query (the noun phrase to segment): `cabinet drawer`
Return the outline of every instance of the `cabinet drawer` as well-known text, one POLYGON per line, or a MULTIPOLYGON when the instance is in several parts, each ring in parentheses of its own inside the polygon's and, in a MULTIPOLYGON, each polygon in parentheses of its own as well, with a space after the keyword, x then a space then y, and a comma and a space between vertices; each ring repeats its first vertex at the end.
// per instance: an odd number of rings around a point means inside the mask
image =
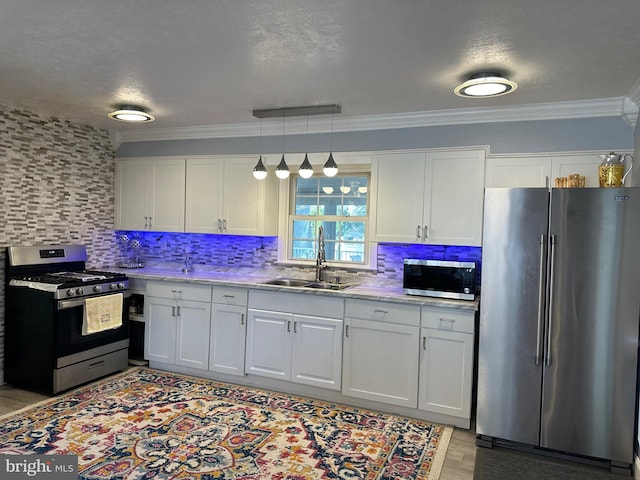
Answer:
POLYGON ((231 305, 247 306, 248 294, 248 290, 246 289, 229 287, 213 287, 213 302, 215 303, 231 305))
POLYGON ((146 294, 149 296, 181 300, 188 300, 206 302, 211 302, 212 295, 211 293, 212 287, 208 285, 189 284, 172 282, 157 282, 147 281, 146 294))
POLYGON ((415 326, 420 326, 420 306, 382 302, 352 299, 347 299, 345 306, 345 318, 351 318, 415 326))
POLYGON ((422 307, 422 327, 432 328, 445 331, 453 331, 473 334, 475 325, 475 313, 471 311, 467 311, 445 308, 422 307))

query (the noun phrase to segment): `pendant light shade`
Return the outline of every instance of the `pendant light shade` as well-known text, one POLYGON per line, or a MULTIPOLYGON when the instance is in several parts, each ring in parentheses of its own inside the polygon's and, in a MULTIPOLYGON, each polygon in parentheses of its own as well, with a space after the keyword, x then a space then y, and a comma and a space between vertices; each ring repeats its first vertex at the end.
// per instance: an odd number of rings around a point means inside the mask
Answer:
POLYGON ((281 160, 277 166, 275 171, 276 175, 279 179, 285 179, 289 177, 290 173, 288 166, 285 161, 284 152, 281 159, 281 160))
POLYGON ((299 174, 301 177, 306 179, 311 177, 313 174, 313 169, 309 161, 308 156, 309 155, 305 154, 304 160, 299 169, 299 174))
POLYGON ((258 180, 262 180, 266 178, 267 176, 267 171, 260 155, 259 159, 256 165, 253 170, 253 176, 258 180))
POLYGON ((324 174, 328 177, 334 177, 338 172, 338 168, 336 163, 334 160, 332 153, 330 153, 329 157, 325 164, 324 163, 323 170, 324 174))

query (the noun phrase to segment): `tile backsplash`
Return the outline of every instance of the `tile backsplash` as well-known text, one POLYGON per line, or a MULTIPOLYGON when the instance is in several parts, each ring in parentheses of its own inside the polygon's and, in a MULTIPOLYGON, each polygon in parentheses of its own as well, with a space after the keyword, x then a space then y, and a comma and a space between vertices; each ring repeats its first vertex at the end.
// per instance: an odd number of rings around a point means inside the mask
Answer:
MULTIPOLYGON (((189 253, 194 264, 210 267, 247 267, 266 270, 278 269, 285 272, 296 273, 306 270, 312 270, 314 267, 295 267, 279 265, 277 261, 278 238, 274 237, 259 237, 224 235, 171 233, 136 231, 115 231, 118 244, 117 262, 133 262, 137 253, 142 262, 149 264, 164 262, 184 263, 185 254, 189 253), (132 240, 137 240, 138 249, 131 248, 132 240)), ((358 277, 380 283, 400 283, 402 279, 404 258, 415 258, 468 261, 476 261, 480 272, 481 247, 398 244, 377 244, 377 267, 375 271, 357 272, 358 277)), ((346 275, 356 273, 354 269, 341 269, 346 275)))

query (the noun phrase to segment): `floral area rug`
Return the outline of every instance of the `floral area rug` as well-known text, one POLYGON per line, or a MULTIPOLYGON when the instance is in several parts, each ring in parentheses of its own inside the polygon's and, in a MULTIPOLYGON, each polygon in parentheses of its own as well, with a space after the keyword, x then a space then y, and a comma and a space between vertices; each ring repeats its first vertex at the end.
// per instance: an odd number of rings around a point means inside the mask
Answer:
POLYGON ((280 480, 327 479, 438 479, 452 429, 420 421, 297 397, 145 368, 138 368, 5 416, 0 421, 0 454, 72 454, 78 456, 80 479, 204 479, 247 480, 270 479, 280 480))

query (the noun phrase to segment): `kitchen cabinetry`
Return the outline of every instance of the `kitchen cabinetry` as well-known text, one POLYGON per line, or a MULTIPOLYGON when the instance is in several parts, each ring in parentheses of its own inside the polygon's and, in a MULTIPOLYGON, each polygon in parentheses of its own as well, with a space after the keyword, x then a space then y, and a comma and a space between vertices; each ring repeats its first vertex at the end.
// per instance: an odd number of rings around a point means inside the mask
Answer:
POLYGON ((145 356, 148 360, 200 369, 207 369, 209 358, 209 333, 211 318, 211 286, 149 281, 146 288, 145 303, 145 318, 147 322, 145 333, 145 356))
POLYGON ((467 419, 471 418, 471 409, 473 378, 475 312, 441 308, 422 307, 421 318, 420 370, 419 383, 418 408, 423 410, 467 419))
POLYGON ((246 352, 246 373, 336 390, 340 390, 342 365, 342 332, 344 303, 342 299, 325 296, 283 293, 273 293, 251 290, 249 300, 246 352))
POLYGON ((143 158, 139 159, 116 159, 115 199, 115 230, 143 230, 177 232, 184 232, 185 184, 185 161, 181 158, 143 158))
POLYGON ((418 386, 420 307, 416 306, 365 300, 347 299, 345 303, 345 317, 343 381, 342 393, 348 396, 408 407, 416 408, 418 399, 418 386))
POLYGON ((277 186, 275 175, 270 175, 264 180, 258 181, 250 174, 256 161, 255 157, 235 157, 233 158, 188 158, 186 166, 186 200, 185 231, 195 233, 209 233, 268 236, 277 234, 277 217, 278 213, 277 186))
POLYGON ((379 242, 389 242, 479 246, 481 242, 485 150, 456 150, 375 155, 373 160, 372 171, 375 177, 373 182, 376 186, 375 199, 374 239, 379 242))
POLYGON ((603 158, 598 154, 578 154, 574 155, 519 156, 507 157, 495 157, 487 159, 486 174, 486 187, 507 187, 511 188, 526 187, 553 187, 555 178, 577 174, 585 176, 585 187, 599 187, 598 172, 598 167, 603 158))
POLYGON ((239 376, 244 376, 245 344, 248 290, 239 288, 217 287, 213 286, 213 299, 211 317, 209 364, 209 370, 216 372, 239 376))

